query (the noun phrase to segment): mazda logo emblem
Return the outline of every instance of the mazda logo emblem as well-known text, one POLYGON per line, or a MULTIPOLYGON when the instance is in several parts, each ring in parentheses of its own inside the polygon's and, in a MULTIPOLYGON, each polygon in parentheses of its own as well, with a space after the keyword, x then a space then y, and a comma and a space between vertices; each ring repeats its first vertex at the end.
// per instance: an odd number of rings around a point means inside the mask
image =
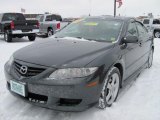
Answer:
POLYGON ((20 73, 24 75, 27 73, 28 69, 28 67, 26 66, 21 66, 20 69, 20 73))

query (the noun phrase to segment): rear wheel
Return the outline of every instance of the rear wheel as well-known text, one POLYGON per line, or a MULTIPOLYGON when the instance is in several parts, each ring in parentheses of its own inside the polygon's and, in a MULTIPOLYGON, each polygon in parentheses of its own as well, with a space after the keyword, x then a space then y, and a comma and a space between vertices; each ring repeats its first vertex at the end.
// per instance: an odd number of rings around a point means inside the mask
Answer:
POLYGON ((28 38, 30 41, 34 41, 36 38, 36 34, 32 34, 34 35, 29 35, 28 38))
POLYGON ((102 90, 101 95, 99 99, 99 108, 101 109, 105 109, 106 107, 110 107, 116 100, 118 96, 120 86, 121 76, 118 68, 114 67, 112 68, 111 68, 106 76, 104 85, 102 90))
POLYGON ((12 34, 11 36, 7 30, 4 34, 4 40, 7 42, 12 42, 12 34))
POLYGON ((47 37, 49 37, 53 35, 53 30, 52 29, 48 29, 47 37))
POLYGON ((160 38, 160 31, 155 31, 154 34, 155 39, 156 38, 160 38))

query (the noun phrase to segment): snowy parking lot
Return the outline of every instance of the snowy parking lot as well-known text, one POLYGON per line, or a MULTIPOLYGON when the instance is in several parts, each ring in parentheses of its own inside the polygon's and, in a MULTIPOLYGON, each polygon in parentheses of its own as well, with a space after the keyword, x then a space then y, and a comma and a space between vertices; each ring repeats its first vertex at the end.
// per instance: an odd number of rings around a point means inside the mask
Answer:
MULTIPOLYGON (((4 66, 5 62, 9 59, 13 52, 23 47, 33 43, 34 42, 29 42, 27 38, 21 39, 13 39, 13 43, 8 43, 4 42, 3 38, 4 37, 0 36, 0 120, 160 120, 160 39, 155 39, 155 49, 153 65, 151 69, 147 69, 141 73, 138 79, 127 85, 122 91, 117 101, 111 108, 107 108, 104 110, 100 110, 94 107, 83 112, 60 112, 39 107, 31 105, 22 101, 22 100, 17 98, 13 96, 7 91, 6 87, 6 83, 3 70, 4 70, 4 66)), ((37 38, 35 42, 46 39, 48 38, 37 38)))

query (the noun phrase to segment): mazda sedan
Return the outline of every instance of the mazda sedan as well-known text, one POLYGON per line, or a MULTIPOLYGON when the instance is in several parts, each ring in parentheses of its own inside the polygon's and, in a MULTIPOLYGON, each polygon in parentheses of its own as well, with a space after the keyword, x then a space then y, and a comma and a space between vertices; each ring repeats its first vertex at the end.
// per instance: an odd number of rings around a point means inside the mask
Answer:
POLYGON ((7 82, 7 88, 12 94, 28 102, 39 106, 62 111, 82 111, 95 105, 102 109, 109 107, 116 101, 119 91, 123 86, 126 81, 136 78, 144 68, 150 68, 152 65, 154 48, 153 38, 148 32, 144 25, 133 18, 120 17, 104 16, 97 17, 89 17, 75 21, 55 34, 54 38, 52 38, 42 41, 40 41, 21 49, 15 52, 10 59, 5 65, 5 74, 7 82))

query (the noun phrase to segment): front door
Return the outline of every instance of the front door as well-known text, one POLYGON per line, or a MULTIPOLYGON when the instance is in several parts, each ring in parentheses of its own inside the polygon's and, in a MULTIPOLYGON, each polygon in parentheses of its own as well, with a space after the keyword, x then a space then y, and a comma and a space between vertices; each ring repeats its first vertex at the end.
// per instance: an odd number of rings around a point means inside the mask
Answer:
MULTIPOLYGON (((125 50, 125 66, 126 74, 126 78, 133 74, 140 66, 139 65, 139 60, 142 55, 141 48, 141 46, 137 43, 127 43, 127 46, 125 50)), ((128 26, 127 33, 126 37, 127 36, 135 36, 139 37, 138 34, 138 33, 135 22, 131 21, 128 26)))
POLYGON ((151 42, 152 38, 152 36, 149 36, 147 31, 145 27, 143 26, 144 25, 138 22, 136 22, 137 30, 138 28, 139 38, 139 42, 141 49, 142 55, 140 59, 140 63, 139 61, 140 66, 144 65, 148 60, 149 55, 151 47, 152 40, 151 42))

